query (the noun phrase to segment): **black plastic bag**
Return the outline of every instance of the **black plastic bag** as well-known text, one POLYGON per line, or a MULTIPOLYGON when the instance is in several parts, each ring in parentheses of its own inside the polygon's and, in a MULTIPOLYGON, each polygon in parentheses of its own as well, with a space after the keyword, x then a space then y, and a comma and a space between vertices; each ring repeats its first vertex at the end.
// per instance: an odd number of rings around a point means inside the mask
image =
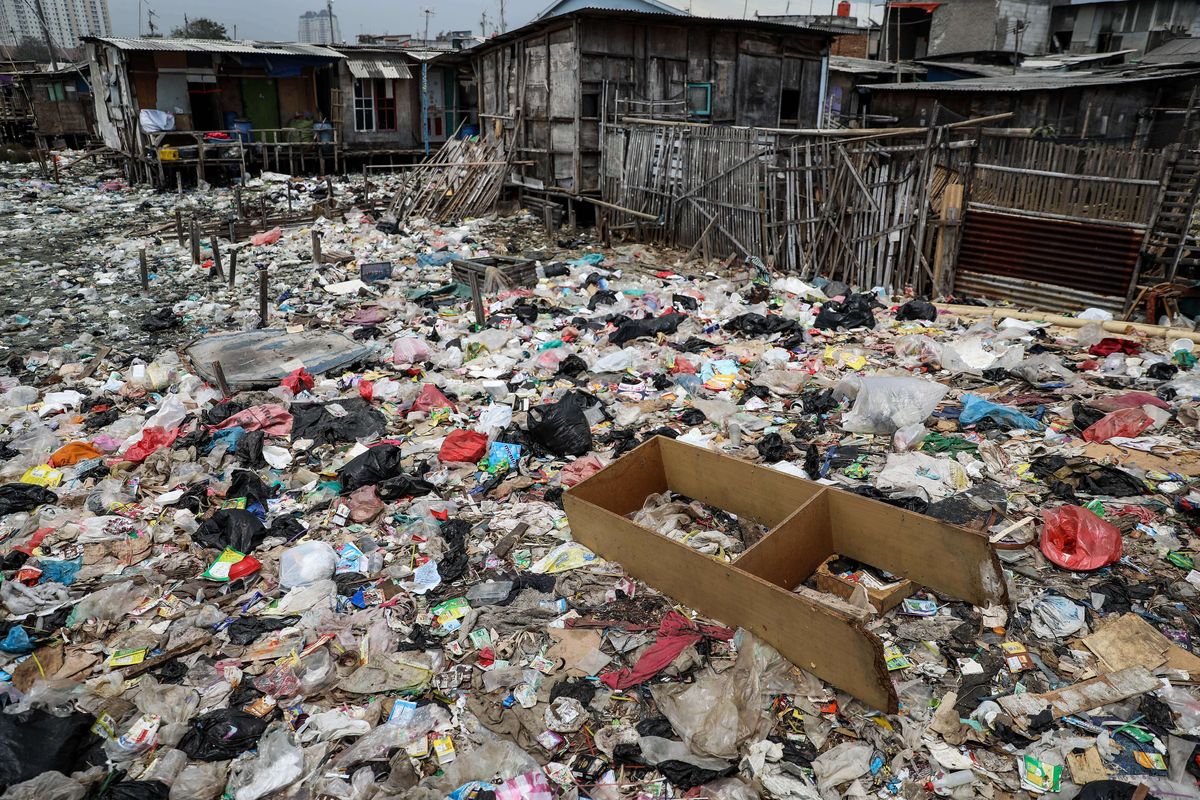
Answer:
POLYGON ((925 298, 917 298, 904 303, 897 311, 895 317, 896 321, 914 321, 918 320, 929 321, 935 321, 937 317, 937 308, 925 298))
POLYGON ((773 463, 786 460, 791 456, 791 448, 782 439, 779 433, 771 433, 764 436, 757 444, 757 449, 759 454, 766 463, 773 463))
POLYGON ((221 550, 230 548, 247 555, 267 537, 267 529, 254 513, 241 509, 222 509, 217 511, 208 519, 203 522, 192 537, 193 541, 210 548, 221 550))
POLYGON ((1164 362, 1158 362, 1149 367, 1146 374, 1150 379, 1157 380, 1170 380, 1178 373, 1179 368, 1172 364, 1164 362))
POLYGON ((536 305, 528 302, 521 302, 514 305, 511 310, 512 314, 521 322, 526 323, 533 323, 537 318, 539 311, 536 305))
POLYGON ((269 725, 268 721, 238 709, 224 708, 209 712, 193 720, 190 729, 184 734, 177 747, 193 760, 214 761, 229 760, 254 747, 269 725))
MULTIPOLYGON (((249 501, 257 502, 265 507, 268 499, 274 496, 274 492, 266 485, 256 473, 250 470, 235 470, 231 482, 230 487, 225 496, 231 498, 245 497, 249 501)), ((247 433, 243 439, 251 435, 247 433)))
POLYGON ((93 414, 86 419, 84 423, 84 429, 87 431, 94 431, 108 426, 117 421, 120 417, 120 413, 116 408, 111 408, 104 411, 93 414))
POLYGON ((438 572, 444 583, 450 583, 462 577, 466 572, 469 563, 466 548, 466 536, 471 528, 470 524, 461 520, 454 519, 441 523, 440 528, 440 534, 447 544, 446 551, 438 563, 438 572))
POLYGON ((239 440, 235 452, 235 456, 241 465, 249 469, 258 469, 267 465, 263 454, 263 447, 265 440, 265 434, 262 430, 246 432, 239 440))
POLYGON ((564 359, 559 366, 556 374, 574 378, 588 370, 588 365, 581 357, 575 354, 571 354, 564 359))
POLYGON ((816 414, 822 414, 834 411, 838 406, 838 402, 834 399, 832 389, 819 390, 815 389, 801 391, 801 403, 805 413, 816 414))
POLYGON ((167 800, 170 794, 170 787, 161 781, 154 780, 150 781, 123 781, 109 785, 107 789, 96 800, 167 800))
POLYGON ((873 309, 876 304, 874 296, 868 293, 850 295, 844 302, 828 301, 823 304, 814 323, 815 328, 826 330, 849 329, 863 327, 873 329, 876 324, 873 309))
POLYGON ((598 306, 605 305, 615 305, 617 302, 617 297, 615 291, 605 290, 599 290, 593 294, 589 300, 588 305, 589 310, 595 310, 598 306))
POLYGON ((1105 416, 1104 412, 1098 410, 1077 402, 1072 405, 1073 423, 1073 427, 1080 431, 1086 430, 1089 427, 1097 422, 1105 416))
POLYGON ((171 329, 179 325, 181 320, 173 311, 170 307, 164 307, 143 317, 141 325, 142 330, 148 332, 159 332, 171 329))
POLYGON ((386 444, 381 444, 354 458, 338 471, 338 479, 342 485, 342 494, 348 494, 363 486, 375 485, 385 481, 402 475, 401 456, 401 446, 386 444))
POLYGON ((57 502, 58 496, 54 493, 42 487, 31 484, 19 483, 0 485, 0 516, 4 516, 12 513, 32 510, 38 506, 57 502))
POLYGON ((292 440, 311 439, 315 445, 346 443, 381 435, 386 431, 387 421, 381 412, 362 399, 352 398, 339 401, 338 405, 347 413, 342 416, 336 416, 328 410, 324 404, 292 404, 289 409, 293 417, 292 440))
POLYGON ((407 475, 401 475, 382 482, 376 485, 376 494, 383 502, 394 502, 406 497, 420 497, 436 492, 436 487, 422 479, 407 475))
POLYGON ((203 415, 203 421, 209 425, 218 425, 223 422, 228 418, 244 410, 246 406, 236 401, 229 400, 214 405, 205 411, 203 415))
POLYGON ((675 786, 685 791, 734 774, 737 769, 736 765, 730 765, 727 769, 718 771, 704 769, 689 763, 681 761, 668 760, 657 764, 655 768, 675 786))
POLYGON ((83 763, 87 752, 100 741, 90 730, 96 719, 90 714, 74 712, 65 717, 59 717, 38 708, 16 714, 0 713, 0 792, 13 784, 28 780, 48 771, 57 771, 67 775, 85 767, 83 763))
POLYGON ((746 312, 730 320, 723 325, 723 330, 755 336, 768 335, 778 333, 792 333, 797 331, 799 327, 795 320, 791 320, 778 315, 765 316, 761 314, 746 312))
POLYGON ((686 316, 678 313, 669 313, 657 317, 653 317, 637 320, 629 320, 621 323, 615 331, 608 336, 609 344, 620 345, 639 338, 652 337, 661 333, 668 334, 674 334, 686 316))
MULTIPOLYGON (((1075 800, 1130 800, 1138 788, 1136 784, 1117 780, 1102 780, 1090 782, 1084 785, 1075 800)), ((1157 796, 1148 794, 1145 800, 1158 800, 1157 796)))
POLYGON ((568 393, 557 403, 532 407, 528 413, 527 431, 530 438, 536 445, 558 456, 581 456, 592 450, 592 437, 589 423, 585 415, 585 410, 602 404, 599 400, 588 393, 573 391, 568 393))
POLYGON ((295 624, 300 618, 295 616, 279 618, 271 617, 239 617, 225 630, 232 644, 242 646, 249 645, 264 634, 282 629, 295 624))
POLYGON ((697 299, 688 295, 672 294, 672 304, 678 307, 688 310, 696 310, 700 307, 697 299))
POLYGON ((738 404, 743 404, 752 398, 757 398, 764 401, 768 401, 771 395, 770 389, 766 386, 753 384, 747 384, 744 389, 740 398, 738 404))
POLYGON ((701 424, 708 419, 702 410, 695 408, 686 408, 681 413, 679 419, 682 424, 690 426, 695 426, 701 424))
POLYGON ((543 274, 548 278, 564 276, 570 273, 569 267, 564 262, 558 262, 545 266, 543 269, 543 274))

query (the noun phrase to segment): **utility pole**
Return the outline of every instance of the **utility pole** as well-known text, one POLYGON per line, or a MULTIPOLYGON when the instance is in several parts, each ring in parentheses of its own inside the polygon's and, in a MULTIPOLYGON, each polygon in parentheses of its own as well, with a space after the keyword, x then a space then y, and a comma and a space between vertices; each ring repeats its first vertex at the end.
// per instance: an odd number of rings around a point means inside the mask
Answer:
POLYGON ((149 36, 153 37, 157 36, 157 27, 155 24, 154 19, 157 15, 153 9, 149 9, 147 15, 147 24, 149 36))
POLYGON ((507 29, 506 24, 506 0, 499 0, 500 10, 500 29, 501 33, 505 33, 507 29))
POLYGON ((481 36, 486 39, 487 36, 487 30, 486 26, 487 20, 486 8, 481 13, 480 26, 481 24, 481 36))
POLYGON ((34 0, 34 8, 42 29, 43 35, 50 55, 52 71, 57 71, 57 63, 56 52, 52 38, 49 30, 41 0, 34 0))
POLYGON ((433 9, 427 8, 423 10, 425 16, 424 41, 427 45, 429 41, 429 22, 430 18, 434 13, 433 9))
POLYGON ((336 39, 334 31, 334 18, 332 8, 332 0, 327 0, 326 4, 327 6, 328 23, 329 29, 329 44, 332 45, 336 43, 336 39))

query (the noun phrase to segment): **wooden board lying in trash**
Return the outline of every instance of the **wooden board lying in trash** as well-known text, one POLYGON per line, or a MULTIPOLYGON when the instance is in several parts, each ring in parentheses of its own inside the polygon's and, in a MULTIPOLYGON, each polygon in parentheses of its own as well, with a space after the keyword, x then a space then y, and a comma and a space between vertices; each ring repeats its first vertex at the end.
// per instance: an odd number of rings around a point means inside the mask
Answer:
POLYGON ((999 698, 998 702, 1012 717, 1018 727, 1024 728, 1030 719, 1048 707, 1056 720, 1068 715, 1075 714, 1142 694, 1161 687, 1161 682, 1143 667, 1137 666, 1100 676, 1052 691, 1040 694, 1014 694, 999 698))
POLYGON ((881 640, 865 628, 869 615, 839 598, 800 586, 830 555, 839 554, 904 577, 938 592, 979 605, 1008 603, 1000 564, 985 536, 937 520, 664 437, 655 437, 563 494, 574 538, 609 560, 617 561, 629 574, 714 619, 749 630, 779 650, 787 659, 875 708, 895 714, 899 703, 886 667, 881 640), (669 489, 772 527, 771 531, 732 563, 715 560, 655 531, 634 524, 627 515, 640 509, 648 495, 669 489))
POLYGON ((369 348, 338 333, 313 331, 289 333, 275 328, 218 334, 198 339, 187 346, 184 352, 196 373, 215 386, 217 378, 212 366, 214 362, 220 362, 230 388, 234 390, 274 386, 285 376, 301 366, 314 375, 347 366, 369 354, 369 348))

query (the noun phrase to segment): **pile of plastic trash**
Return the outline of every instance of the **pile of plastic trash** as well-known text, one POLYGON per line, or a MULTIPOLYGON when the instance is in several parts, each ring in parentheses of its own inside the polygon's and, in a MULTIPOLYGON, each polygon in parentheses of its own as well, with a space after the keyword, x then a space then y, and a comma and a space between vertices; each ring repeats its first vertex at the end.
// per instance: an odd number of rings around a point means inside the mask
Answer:
MULTIPOLYGON (((443 225, 390 219, 366 202, 314 223, 328 258, 314 266, 308 225, 237 243, 249 276, 231 285, 211 278, 172 237, 129 236, 131 207, 168 221, 178 197, 133 190, 95 176, 56 186, 3 166, 4 238, 44 224, 95 226, 95 261, 67 270, 10 250, 4 275, 50 270, 41 310, 14 317, 0 377, 0 705, 0 784, 7 798, 454 798, 649 798, 1078 797, 1088 800, 1200 797, 1200 573, 1195 566, 1200 520, 1200 380, 1191 338, 1107 332, 1098 319, 1078 328, 940 313, 930 302, 793 276, 717 275, 675 253, 629 244, 605 249, 582 233, 549 240, 529 215, 443 225), (653 436, 673 437, 979 531, 995 544, 1010 583, 1011 608, 978 608, 919 589, 868 623, 884 641, 901 712, 888 716, 819 681, 746 632, 701 617, 573 541, 562 494, 653 436), (205 334, 259 329, 256 264, 269 269, 269 331, 340 334, 359 349, 350 363, 270 362, 273 377, 224 393, 184 344, 205 334), (533 270, 527 286, 487 271, 481 327, 455 259, 523 258, 533 270), (1126 690, 1024 716, 1022 700, 1115 674, 1138 677, 1126 690), (138 292, 138 251, 153 250, 151 290, 138 292)), ((655 492, 629 518, 716 559, 732 560, 764 534, 759 526, 685 496, 655 492)), ((897 576, 841 558, 829 568, 847 582, 886 590, 897 576)), ((186 201, 228 207, 231 190, 210 188, 186 201)))

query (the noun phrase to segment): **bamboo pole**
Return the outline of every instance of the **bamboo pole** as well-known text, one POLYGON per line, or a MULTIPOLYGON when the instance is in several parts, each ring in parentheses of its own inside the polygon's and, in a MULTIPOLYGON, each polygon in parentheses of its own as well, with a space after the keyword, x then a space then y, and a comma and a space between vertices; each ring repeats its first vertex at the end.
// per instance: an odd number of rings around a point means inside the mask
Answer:
MULTIPOLYGON (((1038 321, 1057 326, 1076 329, 1085 327, 1095 321, 1069 316, 1036 312, 1019 311, 1014 309, 934 303, 940 313, 985 318, 1010 318, 1026 321, 1038 321)), ((1140 323, 1113 320, 1100 322, 1102 330, 1111 333, 1129 335, 1136 333, 1165 338, 1184 338, 1200 344, 1200 334, 1186 329, 1140 323)))

